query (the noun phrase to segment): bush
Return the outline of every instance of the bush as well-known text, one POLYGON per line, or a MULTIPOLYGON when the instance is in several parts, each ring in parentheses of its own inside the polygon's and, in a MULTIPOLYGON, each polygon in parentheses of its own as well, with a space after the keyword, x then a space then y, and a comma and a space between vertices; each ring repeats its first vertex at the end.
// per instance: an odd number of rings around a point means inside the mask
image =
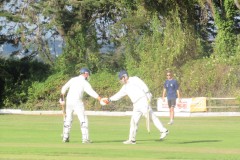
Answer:
POLYGON ((29 86, 28 93, 29 95, 27 103, 22 106, 22 109, 33 110, 57 110, 59 109, 58 105, 59 105, 58 101, 61 93, 60 93, 62 85, 68 80, 68 75, 62 73, 62 72, 58 72, 50 76, 43 82, 34 82, 30 88, 29 86))
POLYGON ((194 97, 198 96, 213 97, 235 97, 240 87, 239 84, 240 77, 238 76, 239 70, 239 66, 232 66, 228 65, 228 63, 222 59, 212 58, 213 57, 209 58, 208 58, 189 62, 181 68, 181 71, 182 75, 180 79, 180 85, 181 91, 184 97, 194 97))
POLYGON ((32 85, 33 82, 38 81, 42 81, 49 75, 50 71, 50 66, 37 61, 23 61, 15 59, 1 59, 2 64, 0 62, 1 70, 0 78, 1 84, 1 89, 2 89, 0 94, 1 96, 0 102, 2 102, 5 109, 6 108, 19 108, 19 107, 22 103, 26 103, 28 99, 28 87, 32 85))

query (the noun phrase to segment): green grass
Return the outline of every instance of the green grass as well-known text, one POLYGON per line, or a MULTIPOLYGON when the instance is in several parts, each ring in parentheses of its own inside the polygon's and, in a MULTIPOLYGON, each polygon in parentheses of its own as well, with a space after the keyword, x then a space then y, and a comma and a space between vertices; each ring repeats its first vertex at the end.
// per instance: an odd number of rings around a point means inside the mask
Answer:
POLYGON ((115 117, 89 116, 90 129, 90 136, 93 142, 92 144, 82 144, 80 128, 78 120, 75 115, 71 133, 70 143, 62 143, 60 135, 62 131, 62 116, 51 116, 13 115, 0 115, 0 160, 67 160, 77 159, 92 160, 135 160, 139 159, 143 160, 170 159, 187 159, 191 160, 198 159, 206 159, 204 160, 214 159, 218 160, 225 159, 235 160, 240 159, 240 117, 212 117, 176 118, 174 125, 170 126, 166 125, 168 117, 160 118, 164 125, 169 129, 170 133, 164 141, 159 141, 159 134, 155 127, 151 123, 151 133, 148 135, 145 125, 145 118, 141 119, 137 136, 137 145, 125 145, 121 143, 128 138, 130 117, 115 117))

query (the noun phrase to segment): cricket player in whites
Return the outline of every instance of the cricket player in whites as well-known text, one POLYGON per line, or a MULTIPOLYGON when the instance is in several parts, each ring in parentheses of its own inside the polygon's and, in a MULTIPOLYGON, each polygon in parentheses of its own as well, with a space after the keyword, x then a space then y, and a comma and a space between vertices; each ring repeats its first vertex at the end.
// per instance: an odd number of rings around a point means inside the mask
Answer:
POLYGON ((89 140, 88 120, 87 116, 85 114, 84 104, 82 100, 83 96, 84 91, 85 92, 92 97, 96 99, 101 100, 101 98, 92 88, 89 82, 87 81, 90 75, 90 73, 89 69, 85 68, 81 68, 80 71, 80 75, 76 77, 72 78, 62 87, 61 92, 60 104, 65 106, 64 96, 67 91, 68 91, 66 98, 66 115, 64 119, 63 136, 63 142, 69 142, 70 133, 73 117, 73 112, 75 112, 80 122, 80 126, 82 134, 82 143, 91 143, 90 138, 89 140))
POLYGON ((136 144, 136 135, 139 121, 142 115, 146 117, 146 119, 148 115, 152 120, 157 129, 161 132, 160 140, 164 139, 167 135, 169 132, 162 124, 161 122, 153 112, 149 102, 151 99, 152 95, 149 90, 149 89, 145 83, 139 78, 135 76, 133 77, 129 77, 127 71, 123 70, 119 72, 119 76, 120 82, 123 85, 121 89, 114 95, 109 98, 108 99, 108 103, 112 101, 116 101, 127 95, 129 97, 133 104, 133 112, 130 123, 130 128, 129 139, 123 142, 125 144, 136 144))

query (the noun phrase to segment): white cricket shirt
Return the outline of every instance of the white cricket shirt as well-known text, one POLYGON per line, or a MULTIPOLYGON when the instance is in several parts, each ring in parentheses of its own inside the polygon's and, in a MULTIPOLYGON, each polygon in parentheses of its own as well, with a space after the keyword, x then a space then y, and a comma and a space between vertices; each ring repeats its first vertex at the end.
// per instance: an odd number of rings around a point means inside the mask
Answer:
POLYGON ((68 93, 66 98, 67 100, 71 100, 75 101, 78 100, 82 101, 83 95, 84 91, 85 92, 89 95, 95 98, 98 98, 99 95, 93 90, 90 84, 85 78, 85 77, 81 75, 73 78, 72 78, 62 87, 61 92, 63 94, 65 94, 67 91, 68 89, 68 93))
POLYGON ((124 84, 120 90, 116 94, 111 97, 110 98, 111 101, 116 101, 127 95, 128 95, 133 104, 134 103, 138 102, 137 101, 143 97, 146 97, 146 93, 150 91, 149 90, 146 84, 139 78, 135 76, 133 77, 129 77, 129 78, 126 84, 124 84))

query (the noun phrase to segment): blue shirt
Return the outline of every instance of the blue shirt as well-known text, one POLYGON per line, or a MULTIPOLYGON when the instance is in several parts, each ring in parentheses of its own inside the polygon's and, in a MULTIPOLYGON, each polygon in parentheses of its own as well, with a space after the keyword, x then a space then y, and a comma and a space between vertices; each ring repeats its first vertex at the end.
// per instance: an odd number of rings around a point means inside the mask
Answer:
POLYGON ((165 87, 167 93, 167 97, 168 101, 170 99, 175 99, 177 98, 177 94, 176 90, 177 92, 179 85, 178 87, 178 82, 174 79, 170 80, 166 80, 164 84, 164 89, 165 87))

